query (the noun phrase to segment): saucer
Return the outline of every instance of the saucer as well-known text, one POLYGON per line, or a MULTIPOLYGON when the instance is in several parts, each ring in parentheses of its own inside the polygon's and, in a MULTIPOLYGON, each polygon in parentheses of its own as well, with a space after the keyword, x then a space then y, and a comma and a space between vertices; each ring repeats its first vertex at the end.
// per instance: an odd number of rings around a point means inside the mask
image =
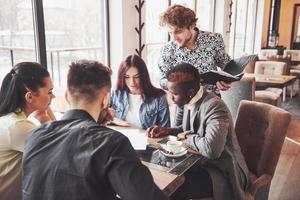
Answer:
POLYGON ((175 154, 170 154, 165 152, 161 150, 159 151, 165 156, 175 158, 180 157, 186 154, 187 153, 187 149, 183 147, 181 147, 180 152, 175 154))

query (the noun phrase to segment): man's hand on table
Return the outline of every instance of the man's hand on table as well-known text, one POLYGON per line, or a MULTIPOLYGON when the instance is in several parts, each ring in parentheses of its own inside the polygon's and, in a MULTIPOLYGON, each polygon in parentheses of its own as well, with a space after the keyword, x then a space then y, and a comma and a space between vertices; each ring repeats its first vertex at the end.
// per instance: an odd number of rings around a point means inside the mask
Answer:
POLYGON ((147 136, 151 138, 156 138, 163 137, 169 135, 170 130, 171 129, 162 127, 155 125, 151 127, 150 127, 146 130, 147 136))
POLYGON ((115 111, 113 109, 106 107, 108 108, 104 108, 100 113, 97 123, 101 125, 106 125, 110 123, 113 119, 115 114, 115 111))
POLYGON ((113 124, 119 126, 126 127, 130 127, 131 125, 129 122, 119 119, 115 117, 114 117, 112 121, 111 120, 111 124, 113 124))

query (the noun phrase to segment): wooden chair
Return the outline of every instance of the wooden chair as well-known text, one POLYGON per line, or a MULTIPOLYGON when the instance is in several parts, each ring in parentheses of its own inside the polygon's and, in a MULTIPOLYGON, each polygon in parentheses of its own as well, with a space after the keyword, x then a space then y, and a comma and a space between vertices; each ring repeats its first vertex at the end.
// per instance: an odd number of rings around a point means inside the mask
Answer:
POLYGON ((268 56, 267 59, 267 60, 272 61, 283 62, 287 64, 286 70, 283 75, 294 75, 298 77, 298 80, 293 83, 293 84, 288 86, 287 89, 287 95, 294 96, 298 93, 299 89, 299 85, 300 71, 299 69, 293 69, 292 66, 291 55, 289 54, 285 55, 268 56))
POLYGON ((267 199, 272 178, 274 174, 281 150, 291 118, 291 114, 281 109, 271 105, 263 103, 244 100, 242 100, 238 112, 237 119, 235 125, 235 129, 240 146, 250 172, 251 185, 246 194, 247 199, 267 199))
POLYGON ((285 50, 284 53, 285 56, 288 56, 288 54, 291 58, 292 64, 295 65, 300 64, 300 50, 292 50, 288 49, 290 50, 285 50))
POLYGON ((255 64, 258 60, 258 56, 257 58, 249 62, 245 67, 243 71, 245 73, 254 73, 255 64))
MULTIPOLYGON (((292 75, 297 76, 298 80, 298 85, 296 86, 299 92, 300 88, 300 50, 285 50, 283 54, 291 57, 291 64, 290 75, 292 75)), ((295 81, 294 87, 297 83, 295 81)))
MULTIPOLYGON (((270 76, 274 75, 274 76, 278 75, 282 75, 286 72, 287 64, 283 62, 271 61, 257 61, 255 64, 255 68, 254 72, 255 74, 259 74, 270 75, 270 76)), ((264 89, 256 90, 255 93, 255 101, 263 102, 266 103, 277 106, 281 103, 282 99, 281 100, 282 89, 278 88, 262 88, 264 89)))
POLYGON ((278 53, 277 49, 261 49, 259 55, 258 54, 259 60, 267 60, 267 58, 268 56, 277 55, 278 53))
POLYGON ((286 67, 284 73, 283 71, 283 75, 290 75, 291 63, 291 56, 289 55, 284 56, 282 55, 275 55, 277 56, 271 55, 273 56, 267 56, 267 61, 271 61, 282 62, 286 63, 286 67))

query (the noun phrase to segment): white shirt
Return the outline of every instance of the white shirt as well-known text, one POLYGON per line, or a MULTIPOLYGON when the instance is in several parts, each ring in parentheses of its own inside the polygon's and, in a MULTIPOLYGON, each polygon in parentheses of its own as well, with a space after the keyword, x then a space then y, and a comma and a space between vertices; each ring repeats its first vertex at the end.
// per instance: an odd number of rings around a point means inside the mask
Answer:
POLYGON ((36 127, 31 121, 27 120, 26 116, 24 112, 20 113, 21 114, 10 113, 4 116, 0 117, 0 199, 21 199, 21 173, 22 153, 24 149, 26 138, 30 131, 36 127))
POLYGON ((203 95, 203 88, 201 85, 200 88, 196 94, 189 102, 186 106, 189 110, 193 111, 195 107, 197 101, 200 100, 200 99, 203 95))
MULTIPOLYGON (((190 117, 192 120, 195 116, 197 112, 195 112, 195 109, 194 109, 196 105, 196 103, 200 100, 203 95, 203 88, 201 85, 200 88, 196 94, 189 102, 186 106, 190 111, 191 115, 190 113, 190 117)), ((193 123, 192 122, 194 121, 190 120, 190 127, 193 127, 193 123)))
POLYGON ((126 116, 125 120, 130 123, 132 127, 135 127, 142 128, 142 126, 140 120, 140 108, 143 102, 143 100, 140 94, 138 95, 129 94, 128 98, 129 102, 129 107, 128 112, 126 116))

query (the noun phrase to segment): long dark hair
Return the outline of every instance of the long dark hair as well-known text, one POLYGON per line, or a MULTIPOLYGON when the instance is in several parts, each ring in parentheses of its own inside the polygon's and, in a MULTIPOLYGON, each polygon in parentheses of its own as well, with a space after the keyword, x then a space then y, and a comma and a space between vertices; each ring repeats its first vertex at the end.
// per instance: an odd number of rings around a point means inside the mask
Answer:
POLYGON ((6 75, 2 82, 0 93, 0 116, 6 115, 11 112, 19 113, 22 112, 25 106, 26 102, 25 98, 25 94, 30 90, 34 92, 37 92, 39 88, 44 87, 46 83, 44 79, 50 76, 46 68, 38 63, 32 62, 22 62, 15 65, 11 71, 6 75))
POLYGON ((125 83, 125 74, 127 70, 131 67, 134 67, 138 69, 140 80, 140 84, 143 98, 146 100, 152 98, 161 97, 159 96, 165 95, 165 92, 161 89, 157 88, 153 86, 150 80, 149 73, 146 65, 142 58, 137 55, 132 54, 134 55, 131 55, 127 56, 125 60, 121 62, 118 72, 117 79, 116 89, 119 90, 127 90, 129 93, 129 90, 125 83))

